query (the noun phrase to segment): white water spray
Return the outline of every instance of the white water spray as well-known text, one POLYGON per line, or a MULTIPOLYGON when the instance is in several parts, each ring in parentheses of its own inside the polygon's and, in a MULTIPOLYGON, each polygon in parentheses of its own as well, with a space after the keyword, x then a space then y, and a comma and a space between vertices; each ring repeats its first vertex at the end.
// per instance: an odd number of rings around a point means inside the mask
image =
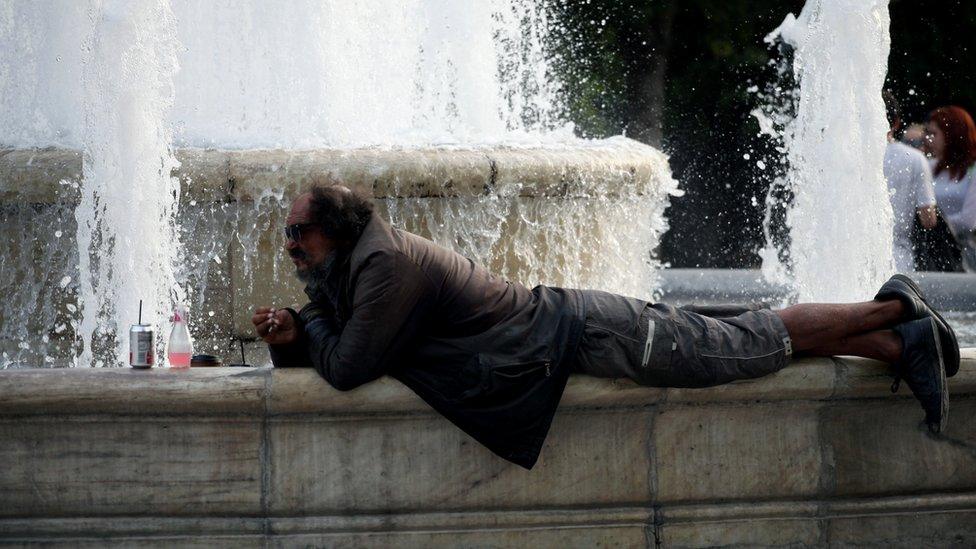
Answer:
POLYGON ((75 329, 84 342, 79 364, 97 366, 123 364, 127 355, 127 331, 130 324, 136 323, 140 299, 144 301, 143 321, 161 328, 174 301, 184 298, 173 275, 179 257, 174 223, 180 188, 170 174, 176 163, 170 151, 171 131, 166 119, 173 100, 173 75, 177 69, 175 27, 168 0, 108 0, 90 5, 92 33, 85 41, 83 83, 85 111, 82 196, 75 213, 78 230, 77 238, 82 312, 80 325, 75 329))
POLYGON ((885 79, 890 42, 889 31, 888 0, 808 0, 799 17, 789 16, 768 39, 780 37, 795 48, 793 73, 800 85, 796 119, 787 130, 789 182, 794 194, 794 206, 787 219, 791 231, 794 284, 800 301, 855 301, 869 299, 894 268, 892 257, 892 215, 882 168, 888 126, 881 94, 885 79))
MULTIPOLYGON (((171 0, 181 70, 174 76, 175 98, 170 114, 176 146, 235 148, 300 148, 375 146, 425 146, 449 143, 482 144, 552 141, 572 139, 571 126, 559 120, 561 86, 552 71, 546 40, 550 25, 543 2, 532 0, 409 0, 362 2, 339 0, 207 0, 171 0)), ((81 77, 81 44, 88 30, 81 4, 41 0, 0 6, 0 40, 4 39, 3 27, 9 26, 5 58, 0 60, 0 86, 0 145, 82 147, 84 102, 76 87, 81 77)))

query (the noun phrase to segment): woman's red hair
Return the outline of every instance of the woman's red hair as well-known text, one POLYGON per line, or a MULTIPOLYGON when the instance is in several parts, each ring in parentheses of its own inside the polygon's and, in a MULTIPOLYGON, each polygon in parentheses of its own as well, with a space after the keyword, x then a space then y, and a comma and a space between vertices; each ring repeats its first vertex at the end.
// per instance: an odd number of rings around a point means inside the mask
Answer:
POLYGON ((936 109, 929 116, 929 121, 933 122, 943 131, 945 142, 945 148, 943 157, 939 158, 934 171, 936 175, 947 169, 950 177, 956 180, 961 179, 967 171, 976 161, 976 125, 970 115, 962 108, 955 106, 948 106, 936 109))

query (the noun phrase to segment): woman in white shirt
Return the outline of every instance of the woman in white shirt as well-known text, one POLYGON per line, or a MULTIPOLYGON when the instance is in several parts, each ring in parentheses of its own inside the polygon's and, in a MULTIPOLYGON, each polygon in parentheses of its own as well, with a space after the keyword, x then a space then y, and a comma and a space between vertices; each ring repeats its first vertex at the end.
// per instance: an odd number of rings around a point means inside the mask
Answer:
POLYGON ((933 179, 935 195, 939 211, 952 233, 961 251, 963 267, 967 271, 976 272, 976 125, 970 115, 961 107, 950 106, 937 109, 930 114, 926 127, 926 148, 933 157, 933 179))

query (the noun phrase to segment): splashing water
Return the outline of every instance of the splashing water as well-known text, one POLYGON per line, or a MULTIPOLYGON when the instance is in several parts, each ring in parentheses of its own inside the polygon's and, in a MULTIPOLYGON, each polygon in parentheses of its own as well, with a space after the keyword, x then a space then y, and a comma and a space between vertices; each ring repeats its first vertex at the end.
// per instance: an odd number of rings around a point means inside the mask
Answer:
POLYGON ((179 199, 179 186, 170 174, 177 164, 169 150, 171 131, 165 119, 173 101, 173 76, 177 68, 175 30, 172 13, 164 0, 136 2, 107 0, 91 12, 95 30, 85 44, 83 88, 86 112, 83 155, 83 182, 76 214, 82 316, 77 331, 82 337, 81 364, 112 365, 127 354, 127 330, 137 320, 139 301, 144 300, 143 321, 160 327, 173 303, 184 299, 173 273, 179 261, 174 221, 179 199))
MULTIPOLYGON (((546 41, 551 25, 544 2, 525 0, 407 0, 372 2, 333 0, 216 0, 210 1, 172 0, 171 4, 180 65, 174 78, 175 100, 166 121, 174 125, 175 146, 238 148, 298 148, 382 145, 413 146, 449 143, 535 142, 572 139, 572 126, 560 120, 562 88, 551 69, 546 41)), ((6 58, 0 61, 0 84, 1 144, 19 147, 55 145, 79 149, 84 143, 84 103, 76 87, 82 76, 82 42, 92 31, 83 3, 43 1, 6 4, 0 8, 0 41, 6 58)), ((93 11, 102 3, 90 1, 93 11)))
MULTIPOLYGON (((789 164, 788 183, 795 200, 786 220, 791 232, 791 251, 793 281, 799 301, 855 301, 869 299, 894 268, 892 257, 892 215, 882 168, 888 126, 881 96, 890 44, 887 0, 808 0, 799 17, 789 16, 766 40, 781 38, 794 48, 793 73, 799 84, 796 118, 785 128, 789 164)), ((764 255, 764 272, 774 270, 775 254, 764 255)))
MULTIPOLYGON (((42 231, 10 232, 10 251, 0 254, 0 289, 9 311, 0 324, 0 344, 16 343, 11 357, 4 346, 0 367, 64 358, 77 365, 114 365, 124 362, 125 330, 134 321, 139 298, 147 303, 145 319, 161 328, 174 302, 186 300, 196 313, 230 325, 238 312, 221 296, 233 285, 248 285, 259 266, 273 261, 272 278, 290 278, 257 243, 280 240, 278 227, 286 202, 280 190, 267 190, 250 202, 188 201, 195 181, 170 178, 176 147, 261 148, 443 147, 580 145, 562 116, 562 85, 554 73, 548 35, 554 29, 544 0, 408 0, 388 2, 221 0, 88 0, 69 3, 43 0, 34 2, 0 2, 0 146, 13 148, 19 166, 30 166, 33 147, 54 147, 82 151, 82 173, 63 181, 55 203, 38 209, 21 202, 4 204, 3 226, 59 227, 55 240, 42 231)), ((516 183, 495 197, 440 200, 388 199, 382 206, 394 219, 519 281, 599 287, 648 298, 653 290, 650 251, 665 226, 666 193, 675 189, 662 154, 656 156, 656 173, 663 195, 620 189, 596 190, 596 196, 526 197, 516 183), (557 266, 547 261, 554 249, 567 258, 557 266), (616 218, 614 233, 599 223, 610 216, 616 218)))

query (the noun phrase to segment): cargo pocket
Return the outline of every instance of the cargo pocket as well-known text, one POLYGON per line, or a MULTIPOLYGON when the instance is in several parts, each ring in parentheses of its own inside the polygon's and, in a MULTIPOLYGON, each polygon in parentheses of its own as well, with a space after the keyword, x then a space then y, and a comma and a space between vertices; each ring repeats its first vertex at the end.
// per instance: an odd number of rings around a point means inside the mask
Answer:
POLYGON ((660 343, 663 348, 659 349, 662 369, 654 371, 653 375, 658 376, 659 386, 682 388, 694 388, 712 386, 716 382, 715 370, 702 356, 703 349, 708 348, 707 333, 702 333, 701 327, 688 324, 680 318, 661 322, 661 332, 659 340, 655 344, 660 343))
POLYGON ((658 387, 667 387, 674 386, 681 378, 677 375, 681 370, 681 356, 677 349, 677 336, 672 321, 650 314, 641 316, 641 322, 645 324, 646 333, 641 348, 640 360, 637 364, 637 381, 642 385, 658 387))

